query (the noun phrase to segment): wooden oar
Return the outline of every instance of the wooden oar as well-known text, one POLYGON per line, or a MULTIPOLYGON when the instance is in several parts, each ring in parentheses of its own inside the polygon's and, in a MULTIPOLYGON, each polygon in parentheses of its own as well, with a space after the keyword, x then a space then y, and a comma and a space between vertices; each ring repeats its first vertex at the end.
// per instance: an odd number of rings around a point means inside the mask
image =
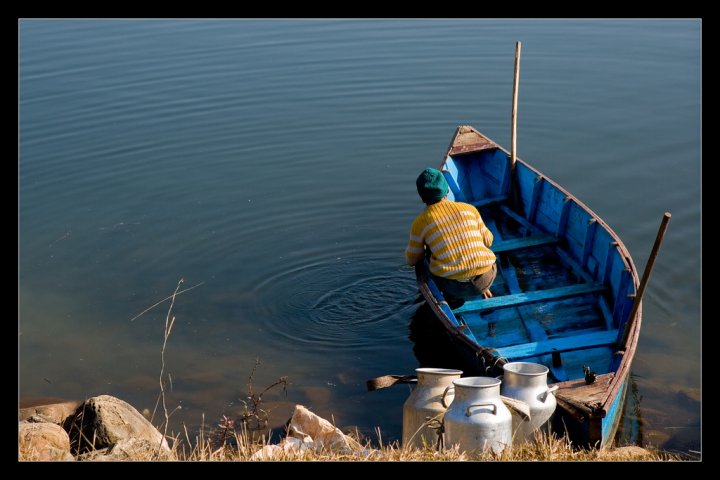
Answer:
POLYGON ((631 309, 630 314, 626 322, 622 338, 617 347, 623 349, 626 344, 632 328, 636 322, 636 315, 640 305, 647 284, 666 231, 671 214, 669 212, 665 212, 660 226, 649 258, 644 270, 642 278, 631 309))
POLYGON ((387 388, 397 383, 403 383, 408 384, 413 383, 417 383, 417 375, 384 375, 386 376, 377 377, 366 381, 366 386, 368 391, 372 391, 384 388, 387 388))
POLYGON ((514 170, 517 157, 517 108, 519 84, 520 63, 521 47, 521 42, 516 42, 514 74, 512 103, 511 120, 511 169, 514 170))
POLYGON ((512 101, 511 120, 511 143, 510 166, 510 184, 509 201, 512 208, 522 212, 521 205, 515 172, 517 156, 517 111, 519 84, 521 42, 516 42, 512 101))

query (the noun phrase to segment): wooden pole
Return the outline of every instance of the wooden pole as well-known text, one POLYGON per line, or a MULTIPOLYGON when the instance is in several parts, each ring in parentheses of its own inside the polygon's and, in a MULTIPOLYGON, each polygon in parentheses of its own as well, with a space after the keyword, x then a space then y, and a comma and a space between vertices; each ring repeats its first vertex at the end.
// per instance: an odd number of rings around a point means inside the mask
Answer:
POLYGON ((619 348, 624 348, 626 344, 632 328, 636 321, 636 315, 638 310, 653 267, 666 231, 671 214, 669 212, 665 212, 660 226, 649 258, 644 270, 642 278, 631 309, 630 314, 626 322, 621 342, 620 341, 619 348))
POLYGON ((513 93, 512 101, 511 124, 511 168, 514 169, 517 155, 517 107, 519 83, 520 64, 521 46, 521 42, 516 42, 514 74, 513 93))

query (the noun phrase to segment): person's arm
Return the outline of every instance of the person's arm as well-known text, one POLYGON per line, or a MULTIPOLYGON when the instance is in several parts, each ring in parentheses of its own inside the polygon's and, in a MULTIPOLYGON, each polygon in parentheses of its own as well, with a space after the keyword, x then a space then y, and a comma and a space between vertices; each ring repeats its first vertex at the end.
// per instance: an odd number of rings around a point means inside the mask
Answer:
POLYGON ((491 231, 487 227, 483 221, 478 211, 478 223, 483 240, 485 246, 489 248, 493 244, 494 237, 491 231))
POLYGON ((415 233, 413 228, 410 233, 409 241, 405 250, 405 259, 407 264, 413 266, 422 260, 424 256, 424 245, 422 239, 417 235, 415 233))

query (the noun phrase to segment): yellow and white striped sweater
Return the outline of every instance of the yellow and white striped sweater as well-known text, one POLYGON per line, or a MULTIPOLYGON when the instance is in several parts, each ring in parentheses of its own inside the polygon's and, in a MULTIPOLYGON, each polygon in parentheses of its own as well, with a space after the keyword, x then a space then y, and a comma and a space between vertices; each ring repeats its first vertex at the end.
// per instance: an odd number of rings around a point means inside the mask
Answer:
POLYGON ((489 248, 493 241, 493 234, 485 225, 477 209, 470 204, 443 199, 438 202, 428 206, 414 221, 411 228, 410 237, 405 253, 406 262, 410 265, 415 265, 424 256, 424 245, 427 245, 431 253, 429 268, 434 275, 455 280, 465 280, 484 273, 490 269, 495 261, 495 255, 489 248))

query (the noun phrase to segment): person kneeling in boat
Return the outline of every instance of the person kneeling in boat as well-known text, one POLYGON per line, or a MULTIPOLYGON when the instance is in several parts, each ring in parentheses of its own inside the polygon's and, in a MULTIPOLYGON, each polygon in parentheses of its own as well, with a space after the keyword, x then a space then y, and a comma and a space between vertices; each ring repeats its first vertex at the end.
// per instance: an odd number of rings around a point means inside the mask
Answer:
POLYGON ((490 288, 497 274, 496 258, 494 253, 490 250, 493 240, 492 232, 486 227, 477 209, 470 204, 452 201, 446 198, 449 188, 441 171, 428 167, 417 177, 416 184, 419 195, 426 206, 423 212, 418 215, 412 224, 409 241, 405 253, 406 263, 415 266, 425 258, 425 248, 429 251, 429 268, 432 278, 445 296, 447 301, 465 300, 480 293, 485 298, 493 297, 490 288))

